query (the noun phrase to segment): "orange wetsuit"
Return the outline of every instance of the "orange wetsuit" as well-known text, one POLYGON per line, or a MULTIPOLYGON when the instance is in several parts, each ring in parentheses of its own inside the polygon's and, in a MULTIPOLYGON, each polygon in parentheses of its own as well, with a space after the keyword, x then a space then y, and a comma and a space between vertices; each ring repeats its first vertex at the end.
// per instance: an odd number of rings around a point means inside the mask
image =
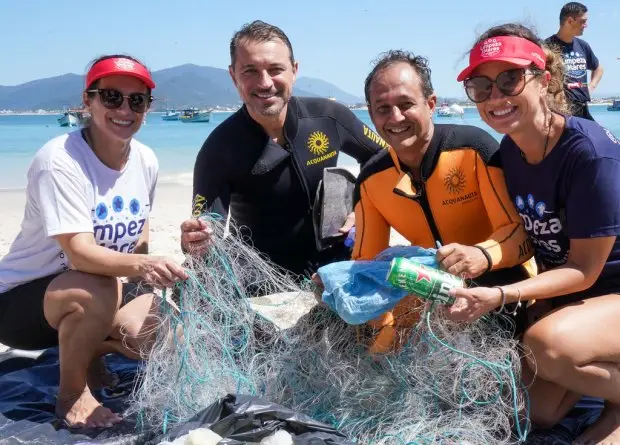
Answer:
MULTIPOLYGON (((533 254, 532 246, 507 192, 497 150, 499 145, 488 133, 476 127, 463 125, 436 124, 432 139, 423 158, 420 169, 421 181, 416 181, 399 160, 392 148, 377 154, 365 165, 359 176, 354 194, 356 225, 356 238, 352 258, 360 260, 369 260, 389 246, 390 229, 394 228, 412 244, 426 248, 436 247, 437 240, 443 244, 455 243, 481 247, 490 261, 490 270, 473 281, 477 284, 492 285, 504 284, 526 278, 529 272, 522 266, 533 254)), ((394 346, 398 327, 410 326, 417 321, 419 311, 411 310, 421 304, 416 298, 408 297, 400 302, 393 310, 370 323, 373 328, 381 330, 373 345, 375 351, 387 350, 394 346)))

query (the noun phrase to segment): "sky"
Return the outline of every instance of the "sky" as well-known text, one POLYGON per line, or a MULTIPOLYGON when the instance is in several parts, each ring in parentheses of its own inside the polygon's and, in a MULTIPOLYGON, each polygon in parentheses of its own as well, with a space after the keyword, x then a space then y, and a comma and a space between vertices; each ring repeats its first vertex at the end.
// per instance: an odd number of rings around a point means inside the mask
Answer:
MULTIPOLYGON (((454 78, 466 64, 466 54, 478 35, 491 26, 515 20, 534 27, 542 38, 557 32, 559 12, 565 1, 547 0, 471 0, 467 1, 445 0, 310 0, 239 0, 233 1, 191 0, 105 0, 88 2, 71 0, 0 0, 0 85, 16 85, 27 81, 69 73, 84 74, 89 62, 102 54, 127 53, 139 58, 153 71, 186 63, 224 68, 230 64, 228 46, 233 33, 245 23, 258 19, 277 25, 289 36, 300 67, 300 75, 323 79, 350 93, 362 97, 364 79, 378 54, 389 49, 405 49, 428 58, 432 69, 432 79, 437 95, 464 98, 462 87, 454 78)), ((589 43, 606 70, 595 96, 620 94, 620 41, 617 36, 620 25, 620 0, 592 0, 586 2, 590 19, 583 38, 589 43)))

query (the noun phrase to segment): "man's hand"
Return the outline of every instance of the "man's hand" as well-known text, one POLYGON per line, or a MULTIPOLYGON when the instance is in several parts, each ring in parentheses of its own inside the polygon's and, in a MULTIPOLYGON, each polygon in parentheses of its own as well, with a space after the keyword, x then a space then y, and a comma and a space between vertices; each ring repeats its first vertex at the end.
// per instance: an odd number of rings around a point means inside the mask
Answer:
POLYGON ((344 234, 348 234, 351 229, 355 224, 355 213, 353 212, 348 215, 347 216, 343 225, 339 230, 340 232, 344 234))
POLYGON ((454 275, 466 279, 470 279, 475 278, 483 274, 488 269, 489 265, 488 259, 480 249, 476 247, 462 245, 455 243, 451 243, 438 249, 436 257, 441 269, 454 275))
POLYGON ((320 303, 322 302, 322 294, 324 290, 324 285, 318 273, 314 273, 311 278, 314 285, 315 285, 314 292, 315 299, 320 303))
POLYGON ((200 256, 205 254, 209 249, 213 233, 213 229, 209 227, 207 223, 200 219, 190 219, 185 221, 181 225, 181 243, 183 249, 192 255, 200 256))
POLYGON ((593 94, 597 86, 596 84, 590 83, 589 82, 588 87, 589 94, 593 94))

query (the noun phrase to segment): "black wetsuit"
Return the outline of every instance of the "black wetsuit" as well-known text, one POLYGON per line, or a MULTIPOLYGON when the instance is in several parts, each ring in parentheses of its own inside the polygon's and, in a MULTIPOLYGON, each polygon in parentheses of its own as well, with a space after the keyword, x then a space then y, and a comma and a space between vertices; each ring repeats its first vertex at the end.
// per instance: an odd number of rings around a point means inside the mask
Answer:
POLYGON ((336 166, 341 150, 363 164, 378 151, 386 147, 386 143, 344 106, 328 99, 292 97, 289 102, 284 128, 285 143, 280 145, 272 140, 258 123, 251 118, 245 106, 220 124, 209 136, 199 152, 194 169, 193 216, 197 217, 205 211, 227 215, 230 208, 231 218, 237 226, 245 226, 255 248, 267 255, 273 262, 297 274, 309 274, 321 265, 338 259, 343 249, 340 245, 320 253, 316 247, 312 216, 312 208, 317 190, 324 168, 336 166))

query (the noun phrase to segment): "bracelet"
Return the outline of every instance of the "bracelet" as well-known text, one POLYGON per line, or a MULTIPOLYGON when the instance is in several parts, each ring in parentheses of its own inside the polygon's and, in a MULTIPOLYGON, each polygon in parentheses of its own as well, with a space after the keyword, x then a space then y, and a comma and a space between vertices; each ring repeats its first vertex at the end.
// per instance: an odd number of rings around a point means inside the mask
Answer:
POLYGON ((493 286, 493 288, 499 289, 501 294, 502 301, 501 304, 500 309, 495 311, 496 314, 500 314, 504 309, 505 304, 506 300, 506 296, 505 292, 501 286, 493 286))
POLYGON ((519 309, 522 305, 521 298, 520 289, 517 288, 516 290, 517 292, 518 300, 515 306, 514 312, 510 313, 514 316, 516 316, 519 309))
POLYGON ((484 247, 477 245, 472 246, 480 250, 483 254, 487 260, 488 264, 487 268, 484 273, 485 273, 489 272, 492 268, 493 266, 493 262, 491 257, 487 250, 484 247))

